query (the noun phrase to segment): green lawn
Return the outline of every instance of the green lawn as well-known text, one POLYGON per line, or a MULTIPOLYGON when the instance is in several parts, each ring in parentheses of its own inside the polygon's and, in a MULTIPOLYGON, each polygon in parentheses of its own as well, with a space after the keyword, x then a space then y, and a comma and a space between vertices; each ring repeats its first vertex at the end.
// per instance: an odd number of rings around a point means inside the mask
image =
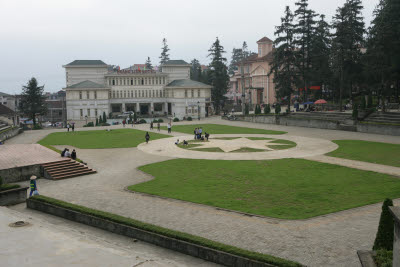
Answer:
MULTIPOLYGON (((133 129, 116 129, 111 131, 101 130, 83 131, 51 133, 37 143, 47 146, 52 145, 70 145, 78 148, 85 149, 108 148, 122 148, 135 147, 139 144, 145 142, 145 133, 147 132, 133 129)), ((165 138, 171 136, 150 132, 149 133, 151 138, 150 141, 156 139, 165 138)))
POLYGON ((375 142, 364 141, 358 140, 334 140, 333 142, 339 145, 339 148, 336 150, 327 154, 329 156, 349 159, 368 162, 399 167, 400 167, 400 144, 395 144, 375 142))
POLYGON ((239 211, 284 219, 303 219, 378 202, 382 201, 386 198, 400 198, 400 180, 388 175, 349 168, 340 166, 301 159, 288 159, 265 161, 237 161, 176 159, 142 166, 139 169, 154 176, 153 180, 143 183, 130 186, 130 190, 136 191, 239 211))
MULTIPOLYGON (((224 125, 214 124, 195 124, 191 125, 172 125, 172 132, 180 132, 190 134, 194 134, 194 129, 202 127, 203 131, 203 135, 206 132, 212 136, 214 134, 277 134, 277 135, 281 134, 285 134, 287 132, 260 129, 240 127, 224 125)), ((168 130, 164 125, 161 129, 168 130)))

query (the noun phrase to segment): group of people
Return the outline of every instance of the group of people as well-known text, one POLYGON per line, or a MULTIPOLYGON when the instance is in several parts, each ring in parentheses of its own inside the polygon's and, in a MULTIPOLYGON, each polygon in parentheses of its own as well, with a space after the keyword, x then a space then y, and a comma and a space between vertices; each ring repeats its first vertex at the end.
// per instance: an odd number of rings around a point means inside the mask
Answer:
POLYGON ((73 133, 74 131, 74 129, 75 127, 73 122, 71 126, 68 122, 67 127, 67 131, 68 133, 71 127, 72 131, 73 133))
POLYGON ((206 131, 203 137, 203 130, 200 126, 200 128, 195 128, 194 131, 194 139, 196 140, 200 140, 204 141, 206 139, 208 142, 209 135, 206 131))
POLYGON ((74 148, 72 152, 70 152, 68 148, 65 148, 61 153, 61 157, 65 157, 70 158, 74 160, 76 160, 76 152, 74 148))
MULTIPOLYGON (((152 120, 150 123, 150 130, 153 130, 154 128, 154 124, 152 120)), ((160 131, 160 126, 161 128, 160 123, 160 122, 157 122, 157 131, 160 131)))

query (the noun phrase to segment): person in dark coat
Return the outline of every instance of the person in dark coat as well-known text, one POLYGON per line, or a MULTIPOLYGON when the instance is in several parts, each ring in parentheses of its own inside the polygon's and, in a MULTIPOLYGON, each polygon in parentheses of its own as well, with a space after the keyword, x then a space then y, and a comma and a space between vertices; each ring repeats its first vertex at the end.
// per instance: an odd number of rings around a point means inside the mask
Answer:
POLYGON ((75 127, 73 122, 72 127, 72 132, 74 132, 74 129, 75 127))
POLYGON ((74 148, 71 154, 71 159, 76 160, 76 152, 74 148))
POLYGON ((145 139, 146 139, 146 143, 148 143, 150 138, 150 136, 148 132, 146 132, 145 139))

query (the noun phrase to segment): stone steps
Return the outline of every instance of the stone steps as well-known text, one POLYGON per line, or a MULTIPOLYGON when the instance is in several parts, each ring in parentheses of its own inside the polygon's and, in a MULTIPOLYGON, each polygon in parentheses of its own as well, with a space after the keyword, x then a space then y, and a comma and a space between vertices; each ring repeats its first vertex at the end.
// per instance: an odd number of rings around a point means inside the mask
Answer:
POLYGON ((87 166, 76 161, 69 159, 60 161, 47 163, 41 165, 44 170, 45 178, 50 179, 57 180, 69 178, 96 173, 96 171, 87 167, 87 166))

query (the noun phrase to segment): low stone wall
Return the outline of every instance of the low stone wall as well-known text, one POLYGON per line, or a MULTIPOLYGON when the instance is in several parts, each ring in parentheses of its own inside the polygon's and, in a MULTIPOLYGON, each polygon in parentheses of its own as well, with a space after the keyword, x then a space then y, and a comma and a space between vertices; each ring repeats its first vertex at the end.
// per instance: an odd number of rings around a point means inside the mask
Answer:
POLYGON ((21 188, 17 188, 4 191, 0 191, 0 206, 16 205, 14 204, 16 204, 25 202, 27 198, 27 191, 28 187, 25 187, 21 188))
MULTIPOLYGON (((348 120, 343 123, 333 120, 326 119, 328 120, 309 118, 305 118, 286 116, 236 116, 237 120, 242 121, 258 123, 271 124, 312 128, 326 129, 337 130, 342 130, 386 135, 400 136, 400 126, 392 125, 378 124, 364 123, 360 123, 354 124, 353 120, 348 120)), ((226 117, 222 117, 223 119, 227 119, 226 117)))
POLYGON ((77 222, 112 232, 118 234, 134 238, 182 253, 226 266, 270 267, 275 266, 273 265, 252 260, 224 252, 183 241, 161 235, 110 221, 85 214, 39 201, 32 199, 27 199, 27 207, 77 222))
POLYGON ((356 127, 357 127, 357 132, 370 133, 388 135, 400 136, 400 126, 390 125, 380 124, 362 123, 358 123, 356 127))
POLYGON ((22 129, 18 127, 13 127, 15 128, 12 128, 6 131, 0 133, 0 140, 4 141, 5 140, 9 139, 17 135, 21 132, 22 132, 22 129))
POLYGON ((3 179, 4 183, 11 183, 24 181, 29 180, 32 175, 34 175, 38 177, 42 177, 42 173, 41 168, 39 164, 35 165, 25 166, 6 169, 1 169, 0 171, 0 175, 3 179))

